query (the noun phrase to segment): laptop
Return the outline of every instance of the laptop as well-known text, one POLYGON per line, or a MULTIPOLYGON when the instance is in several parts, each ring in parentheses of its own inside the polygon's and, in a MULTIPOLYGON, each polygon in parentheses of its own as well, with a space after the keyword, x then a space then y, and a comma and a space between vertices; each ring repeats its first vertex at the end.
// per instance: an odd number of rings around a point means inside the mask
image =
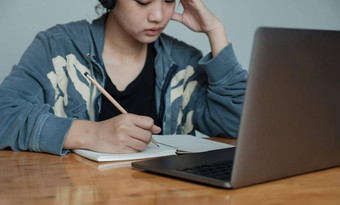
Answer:
POLYGON ((249 71, 249 75, 236 147, 200 153, 164 157, 143 161, 133 162, 131 166, 150 172, 214 186, 226 188, 238 188, 333 167, 340 166, 340 31, 315 30, 261 27, 256 31, 249 71))

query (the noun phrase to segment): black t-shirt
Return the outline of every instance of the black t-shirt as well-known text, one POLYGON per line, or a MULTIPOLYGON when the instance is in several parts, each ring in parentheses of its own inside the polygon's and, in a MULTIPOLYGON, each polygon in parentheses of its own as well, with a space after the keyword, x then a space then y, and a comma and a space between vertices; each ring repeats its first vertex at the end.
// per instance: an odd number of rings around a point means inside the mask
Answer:
MULTIPOLYGON (((149 44, 148 49, 146 61, 144 66, 140 74, 128 85, 124 91, 118 91, 116 87, 108 76, 106 77, 105 88, 108 93, 129 113, 135 113, 133 114, 148 116, 154 119, 156 125, 160 126, 157 117, 156 105, 155 100, 155 78, 154 61, 156 54, 153 44, 149 44)), ((121 114, 121 113, 103 94, 102 97, 101 111, 99 115, 99 119, 100 121, 108 119, 121 114)))

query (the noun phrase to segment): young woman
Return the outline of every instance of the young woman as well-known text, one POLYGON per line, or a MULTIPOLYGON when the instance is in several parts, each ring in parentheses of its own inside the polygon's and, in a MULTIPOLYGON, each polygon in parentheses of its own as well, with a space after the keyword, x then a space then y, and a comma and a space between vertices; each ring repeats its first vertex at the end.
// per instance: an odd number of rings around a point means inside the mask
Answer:
POLYGON ((75 148, 84 148, 96 151, 112 153, 130 153, 145 149, 153 134, 195 134, 195 129, 210 136, 219 135, 233 137, 237 136, 238 128, 246 84, 247 72, 241 68, 234 55, 233 49, 227 38, 224 26, 200 0, 179 0, 184 9, 182 14, 175 12, 176 0, 104 0, 100 1, 108 10, 107 14, 89 24, 86 20, 62 25, 58 25, 38 34, 19 62, 0 86, 0 149, 27 150, 62 155, 75 148), (197 49, 167 35, 162 32, 171 19, 180 22, 193 31, 207 34, 212 51, 204 57, 197 49), (126 109, 129 114, 122 114, 84 76, 85 71, 89 73, 126 109))

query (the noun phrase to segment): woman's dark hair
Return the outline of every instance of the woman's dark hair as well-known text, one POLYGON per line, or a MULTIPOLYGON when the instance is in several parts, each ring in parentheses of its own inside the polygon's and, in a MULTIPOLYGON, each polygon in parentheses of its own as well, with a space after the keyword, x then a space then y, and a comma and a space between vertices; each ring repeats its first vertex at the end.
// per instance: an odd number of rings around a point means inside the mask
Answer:
POLYGON ((99 0, 99 1, 103 6, 104 7, 109 10, 111 10, 115 7, 116 1, 117 0, 99 0))

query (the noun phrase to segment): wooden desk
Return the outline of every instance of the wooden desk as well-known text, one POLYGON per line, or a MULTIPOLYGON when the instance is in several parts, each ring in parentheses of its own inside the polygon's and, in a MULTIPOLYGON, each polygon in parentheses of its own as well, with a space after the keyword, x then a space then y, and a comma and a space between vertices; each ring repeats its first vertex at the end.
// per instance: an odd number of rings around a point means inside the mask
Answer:
MULTIPOLYGON (((97 165, 107 165, 108 163, 98 163, 87 160, 75 154, 71 153, 63 157, 40 153, 0 151, 0 204, 59 204, 145 204, 149 205, 156 204, 166 205, 181 204, 187 205, 194 204, 222 204, 226 205, 251 204, 340 204, 340 167, 289 178, 267 183, 234 190, 221 189, 194 183, 143 172, 132 168, 129 163, 117 163, 109 168, 102 168, 97 165)), ((234 143, 234 141, 226 140, 226 142, 234 143)))

